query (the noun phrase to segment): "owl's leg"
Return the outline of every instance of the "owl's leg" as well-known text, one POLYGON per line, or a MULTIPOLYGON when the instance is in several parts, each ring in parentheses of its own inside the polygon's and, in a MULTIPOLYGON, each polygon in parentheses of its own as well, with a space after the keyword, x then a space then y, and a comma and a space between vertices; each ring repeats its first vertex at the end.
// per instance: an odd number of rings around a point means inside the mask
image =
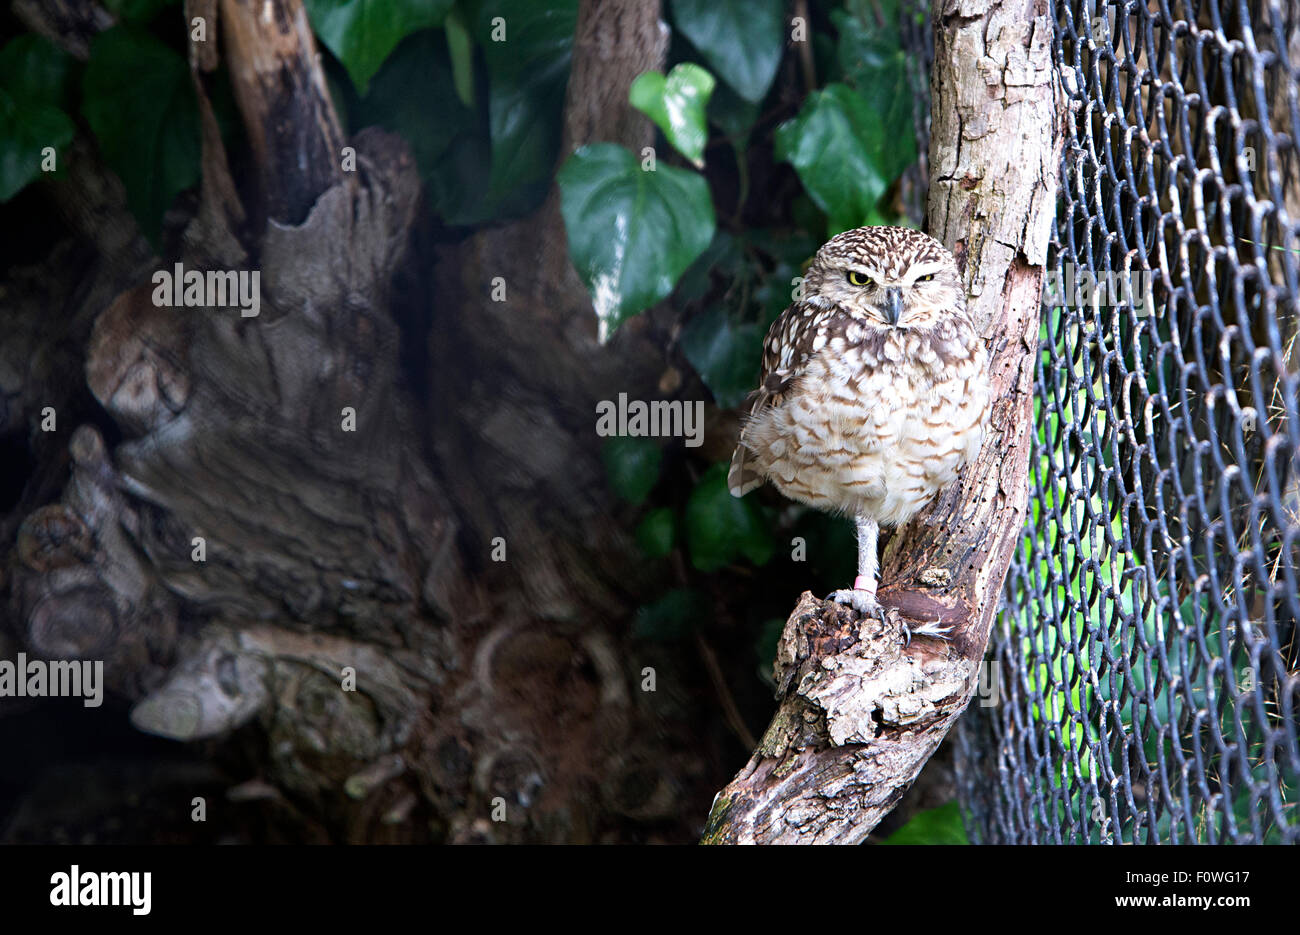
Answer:
POLYGON ((858 546, 858 574, 852 589, 837 590, 830 595, 830 600, 851 606, 861 613, 879 617, 883 620, 883 610, 876 599, 878 563, 877 545, 879 526, 875 519, 860 515, 856 519, 858 546))
MULTIPOLYGON (((876 598, 878 567, 878 553, 877 548, 879 528, 876 520, 859 515, 856 520, 858 537, 858 575, 853 588, 835 591, 830 596, 830 600, 851 606, 862 614, 874 616, 885 622, 885 613, 876 598)), ((926 623, 913 630, 900 621, 905 643, 908 647, 914 634, 939 639, 948 639, 949 627, 942 627, 935 623, 926 623)))

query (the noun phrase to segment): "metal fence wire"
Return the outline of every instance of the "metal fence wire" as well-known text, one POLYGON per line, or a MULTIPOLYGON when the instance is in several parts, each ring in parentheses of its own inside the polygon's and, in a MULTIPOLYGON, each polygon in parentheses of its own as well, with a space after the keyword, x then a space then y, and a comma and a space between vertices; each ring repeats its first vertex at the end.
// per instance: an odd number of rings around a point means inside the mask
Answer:
POLYGON ((1300 840, 1300 607, 1296 552, 1300 521, 1300 424, 1297 420, 1297 335, 1300 198, 1300 0, 1129 1, 1052 0, 1053 52, 1068 102, 1057 214, 1045 293, 1036 383, 1029 521, 1011 572, 988 656, 988 676, 956 735, 958 789, 971 841, 993 843, 1295 843, 1300 840))

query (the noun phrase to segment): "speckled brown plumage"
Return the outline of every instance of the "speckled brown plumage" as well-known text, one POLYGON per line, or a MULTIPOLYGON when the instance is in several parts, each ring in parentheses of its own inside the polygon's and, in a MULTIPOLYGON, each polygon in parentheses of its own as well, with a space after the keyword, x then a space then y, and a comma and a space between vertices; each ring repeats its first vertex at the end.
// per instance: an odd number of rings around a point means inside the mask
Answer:
POLYGON ((988 354, 967 309, 964 292, 953 256, 932 238, 907 228, 867 227, 842 233, 820 248, 803 283, 803 295, 774 322, 765 342, 760 379, 731 464, 729 486, 738 497, 767 480, 785 495, 821 509, 854 515, 859 532, 859 577, 854 588, 836 592, 835 598, 865 612, 880 612, 875 600, 876 540, 879 525, 903 524, 954 479, 962 465, 974 458, 982 443, 989 407, 988 354))

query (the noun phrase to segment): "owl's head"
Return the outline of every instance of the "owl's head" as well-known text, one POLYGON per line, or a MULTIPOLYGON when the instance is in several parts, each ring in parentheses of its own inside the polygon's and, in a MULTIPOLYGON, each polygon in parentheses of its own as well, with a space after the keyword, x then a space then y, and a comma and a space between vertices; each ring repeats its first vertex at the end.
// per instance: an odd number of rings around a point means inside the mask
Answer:
POLYGON ((853 229, 837 235, 821 247, 805 275, 804 298, 816 301, 816 297, 833 302, 872 329, 906 329, 927 330, 950 318, 966 316, 965 293, 953 255, 932 237, 908 228, 878 226, 853 229))

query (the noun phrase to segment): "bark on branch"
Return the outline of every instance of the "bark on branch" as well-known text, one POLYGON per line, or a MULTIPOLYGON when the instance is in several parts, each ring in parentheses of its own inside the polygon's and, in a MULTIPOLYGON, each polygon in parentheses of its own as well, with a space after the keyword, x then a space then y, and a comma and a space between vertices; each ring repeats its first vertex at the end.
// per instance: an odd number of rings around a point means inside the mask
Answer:
POLYGON ((716 798, 704 835, 704 843, 859 843, 897 803, 971 699, 1007 570, 1026 517, 1034 361, 1038 342, 1041 277, 1054 213, 1062 101, 1050 54, 1052 31, 1045 0, 945 0, 935 7, 936 54, 932 82, 931 180, 928 216, 930 232, 952 249, 964 271, 972 308, 989 344, 995 401, 990 432, 979 458, 952 488, 890 540, 883 553, 879 599, 889 612, 887 626, 857 619, 845 608, 805 593, 786 623, 776 656, 779 709, 747 765, 716 798), (903 618, 914 624, 938 620, 953 628, 951 643, 920 639, 904 650, 898 624, 903 618))

